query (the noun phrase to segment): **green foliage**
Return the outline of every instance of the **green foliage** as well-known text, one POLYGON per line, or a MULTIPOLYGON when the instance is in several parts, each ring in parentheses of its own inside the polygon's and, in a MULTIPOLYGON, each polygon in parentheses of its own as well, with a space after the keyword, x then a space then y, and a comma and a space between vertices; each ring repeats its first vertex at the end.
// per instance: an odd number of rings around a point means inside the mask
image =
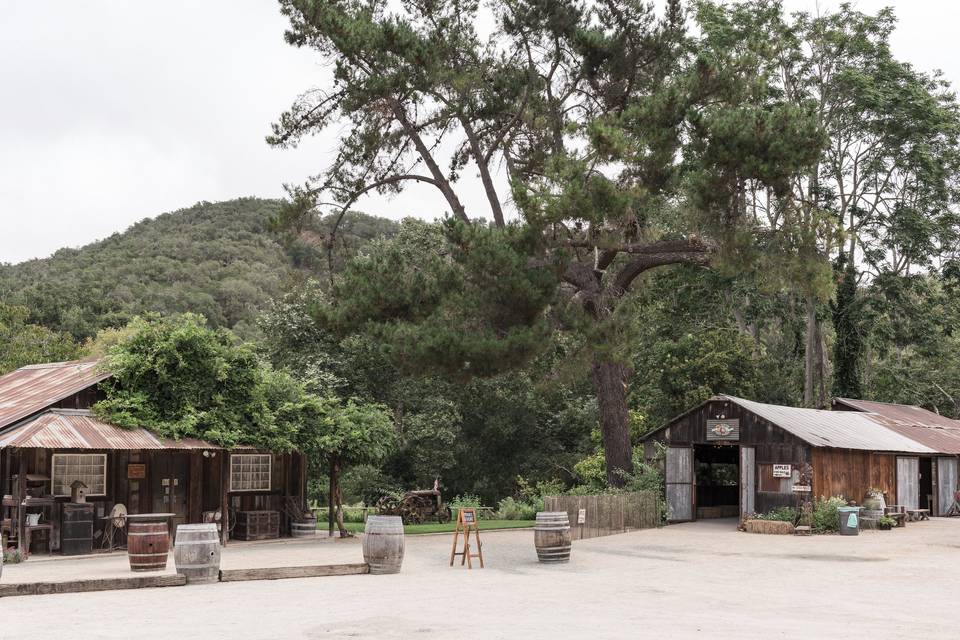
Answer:
POLYGON ((538 504, 518 501, 509 496, 499 502, 494 518, 501 520, 535 520, 537 512, 543 510, 542 498, 538 504))
POLYGON ((796 523, 798 516, 797 510, 795 508, 787 506, 782 506, 762 514, 756 514, 752 516, 755 519, 762 520, 787 522, 792 523, 796 523))
POLYGON ((815 501, 813 509, 813 529, 817 532, 836 532, 839 528, 839 508, 847 506, 846 500, 841 495, 828 498, 821 498, 815 501))
POLYGON ((894 518, 885 515, 880 517, 877 521, 878 525, 886 528, 890 528, 896 526, 897 522, 894 518))
MULTIPOLYGON (((0 293, 5 301, 30 308, 29 321, 81 339, 93 337, 100 329, 121 327, 138 315, 155 312, 166 315, 189 312, 204 315, 213 327, 228 327, 247 338, 256 336, 255 318, 281 292, 283 283, 299 270, 310 270, 325 276, 325 252, 308 241, 325 233, 331 222, 317 219, 299 235, 274 236, 265 232, 268 219, 277 213, 280 201, 242 198, 218 203, 201 202, 192 207, 140 221, 123 232, 78 249, 62 249, 50 257, 12 265, 0 265, 0 293)), ((341 229, 335 249, 335 268, 372 238, 394 233, 395 222, 352 213, 341 229)))
POLYGON ((29 309, 0 302, 0 375, 29 364, 71 360, 80 357, 82 350, 69 334, 54 331, 42 326, 29 323, 29 309))
POLYGON ((225 329, 211 329, 200 315, 186 314, 181 316, 165 318, 153 316, 134 319, 130 325, 130 334, 111 348, 104 365, 114 376, 102 386, 107 398, 93 407, 98 416, 124 428, 145 428, 161 435, 174 438, 195 437, 228 447, 243 443, 281 451, 292 450, 296 444, 297 430, 303 426, 290 418, 300 416, 290 408, 303 400, 301 389, 290 377, 263 368, 251 348, 241 343, 225 329))
POLYGON ((864 323, 863 297, 858 295, 856 266, 848 261, 846 252, 840 252, 836 267, 840 281, 837 290, 835 302, 830 303, 836 335, 834 346, 834 365, 833 392, 835 396, 851 398, 861 398, 863 394, 862 372, 864 353, 866 345, 866 330, 864 323))

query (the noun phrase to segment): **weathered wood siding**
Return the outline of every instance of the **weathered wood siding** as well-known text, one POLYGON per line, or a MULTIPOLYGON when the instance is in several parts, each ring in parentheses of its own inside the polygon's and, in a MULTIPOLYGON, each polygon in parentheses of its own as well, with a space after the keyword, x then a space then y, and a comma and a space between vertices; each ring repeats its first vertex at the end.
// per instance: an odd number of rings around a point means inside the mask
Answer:
POLYGON ((813 490, 813 497, 841 496, 861 503, 870 488, 878 488, 883 491, 887 501, 892 504, 896 497, 896 456, 884 454, 876 454, 872 452, 814 448, 813 453, 813 467, 814 471, 813 490))
POLYGON ((953 504, 954 498, 954 494, 957 490, 958 472, 958 460, 954 457, 941 457, 937 459, 937 490, 938 498, 936 515, 941 516, 945 516, 953 504))
POLYGON ((915 509, 919 508, 919 458, 915 457, 898 457, 896 462, 897 488, 897 504, 902 505, 910 509, 915 509))
POLYGON ((652 492, 636 492, 627 494, 609 495, 566 496, 545 496, 543 508, 547 511, 563 511, 567 512, 571 528, 571 533, 574 540, 605 536, 624 532, 628 530, 657 527, 660 523, 660 514, 656 495, 652 492), (578 524, 578 515, 581 508, 586 510, 584 524, 578 524))
POLYGON ((740 513, 742 517, 748 516, 756 512, 755 502, 756 486, 756 474, 755 451, 753 447, 745 447, 740 447, 740 513))
POLYGON ((694 507, 693 502, 694 475, 693 471, 694 453, 692 448, 686 447, 669 447, 667 451, 665 478, 668 521, 677 522, 693 520, 694 507))

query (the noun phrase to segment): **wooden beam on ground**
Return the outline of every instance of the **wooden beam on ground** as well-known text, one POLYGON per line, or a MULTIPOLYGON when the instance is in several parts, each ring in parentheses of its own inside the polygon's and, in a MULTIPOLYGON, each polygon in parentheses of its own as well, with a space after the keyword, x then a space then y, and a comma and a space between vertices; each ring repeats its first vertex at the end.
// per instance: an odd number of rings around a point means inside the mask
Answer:
POLYGON ((282 579, 365 574, 369 573, 369 566, 365 563, 350 564, 322 565, 266 568, 220 570, 220 582, 282 579))
POLYGON ((37 582, 14 584, 0 584, 0 597, 86 592, 129 589, 181 586, 186 585, 186 578, 178 573, 173 575, 143 576, 124 578, 74 580, 51 582, 37 582))

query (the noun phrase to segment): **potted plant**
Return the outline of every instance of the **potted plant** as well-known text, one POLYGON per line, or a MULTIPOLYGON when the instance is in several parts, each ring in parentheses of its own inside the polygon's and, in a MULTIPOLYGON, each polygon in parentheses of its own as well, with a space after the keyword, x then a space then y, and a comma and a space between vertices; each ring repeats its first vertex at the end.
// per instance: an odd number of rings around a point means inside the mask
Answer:
POLYGON ((888 516, 885 515, 879 518, 877 522, 878 529, 883 530, 891 530, 896 523, 896 521, 888 516))

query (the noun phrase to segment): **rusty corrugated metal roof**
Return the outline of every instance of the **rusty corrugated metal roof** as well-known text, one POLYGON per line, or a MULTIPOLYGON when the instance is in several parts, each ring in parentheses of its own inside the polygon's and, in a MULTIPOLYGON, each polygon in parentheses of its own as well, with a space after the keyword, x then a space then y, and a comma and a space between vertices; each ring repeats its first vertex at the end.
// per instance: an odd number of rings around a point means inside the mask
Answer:
POLYGON ((896 421, 869 413, 796 408, 761 403, 721 394, 711 399, 731 401, 815 446, 860 450, 926 454, 937 453, 936 450, 890 428, 890 424, 896 421))
POLYGON ((833 406, 844 405, 858 411, 875 415, 885 426, 934 450, 938 453, 954 455, 960 454, 960 422, 916 406, 841 398, 836 398, 833 406))
POLYGON ((88 410, 52 409, 0 435, 0 447, 67 449, 132 450, 167 449, 219 449, 220 447, 192 438, 177 440, 159 437, 144 429, 125 429, 96 419, 88 410))
POLYGON ((109 374, 98 369, 99 359, 52 363, 25 366, 0 377, 0 429, 38 412, 109 377, 109 374))

